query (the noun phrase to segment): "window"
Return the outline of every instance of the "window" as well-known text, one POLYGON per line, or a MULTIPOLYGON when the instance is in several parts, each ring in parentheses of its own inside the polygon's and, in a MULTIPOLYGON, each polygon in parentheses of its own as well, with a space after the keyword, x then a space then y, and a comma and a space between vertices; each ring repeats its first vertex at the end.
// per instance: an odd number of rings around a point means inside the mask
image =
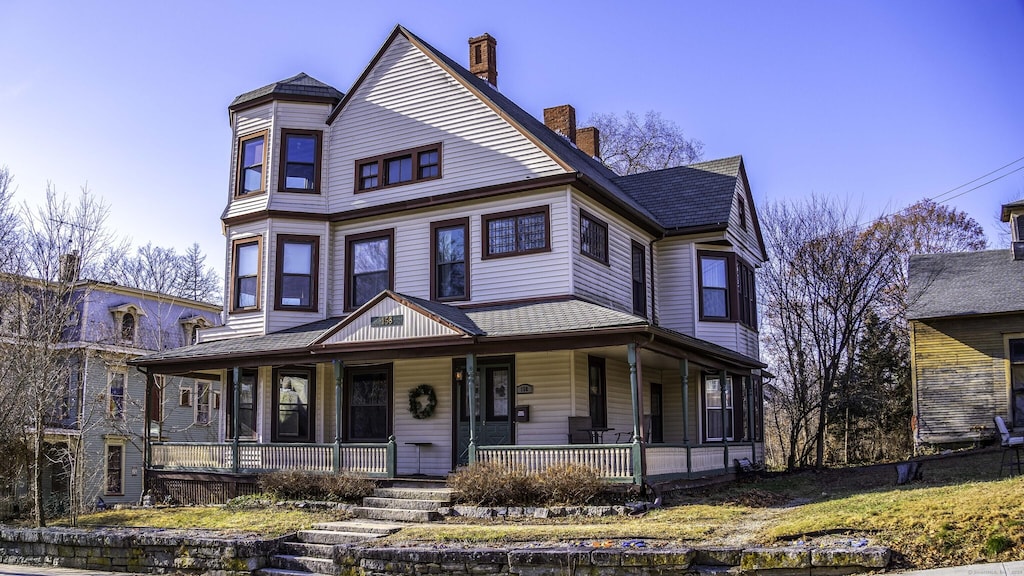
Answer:
POLYGON ((540 208, 486 215, 482 217, 483 243, 485 247, 483 258, 501 257, 549 251, 549 208, 545 206, 540 208))
POLYGON ((1013 427, 1019 427, 1024 425, 1024 339, 1008 339, 1010 370, 1011 403, 1010 410, 1013 427))
POLYGON ((364 191, 433 179, 441 178, 441 146, 439 143, 417 148, 404 150, 372 158, 363 159, 356 161, 356 192, 364 191))
POLYGON ((164 394, 165 384, 165 377, 161 375, 154 375, 152 384, 147 393, 147 401, 149 413, 150 427, 150 436, 156 438, 160 438, 162 431, 164 394))
POLYGON ((296 310, 317 311, 318 274, 319 266, 318 253, 320 240, 318 236, 294 236, 278 235, 277 242, 276 310, 296 310))
POLYGON ((699 257, 700 291, 701 320, 730 320, 729 291, 729 264, 730 258, 726 255, 710 255, 713 253, 701 253, 699 257))
POLYGON ((633 241, 631 245, 631 253, 632 299, 633 313, 645 317, 647 316, 646 280, 646 266, 645 249, 643 245, 637 242, 633 241))
POLYGON ((739 218, 740 226, 742 230, 747 230, 747 223, 745 207, 745 203, 743 198, 737 198, 738 218, 739 218))
POLYGON ((242 240, 236 240, 233 247, 232 282, 232 311, 259 310, 259 305, 261 242, 261 237, 255 237, 242 240))
POLYGON ((124 407, 125 395, 125 387, 126 373, 119 371, 111 371, 108 375, 108 415, 112 418, 124 419, 125 415, 124 407))
POLYGON ((355 309, 368 301, 381 292, 393 287, 393 271, 392 266, 394 229, 390 230, 350 236, 346 238, 346 266, 348 278, 346 304, 348 309, 355 309))
POLYGON ((195 421, 197 425, 208 425, 211 421, 210 415, 211 403, 211 383, 206 381, 198 381, 197 386, 196 406, 195 421))
POLYGON ((753 268, 742 262, 738 262, 738 276, 739 322, 755 330, 757 329, 757 307, 755 274, 753 268))
POLYGON ((123 495, 124 448, 124 444, 106 444, 105 495, 123 495))
POLYGON ((590 214, 581 210, 580 215, 580 252, 604 264, 608 264, 608 231, 607 224, 599 220, 590 214))
POLYGON ((346 440, 354 442, 386 442, 392 428, 389 418, 392 410, 388 400, 392 397, 391 382, 391 365, 382 366, 355 368, 346 371, 348 378, 345 394, 346 408, 346 440))
POLYGON ((732 376, 726 376, 725 385, 722 387, 720 375, 704 375, 705 425, 705 440, 714 441, 733 440, 733 407, 732 376))
POLYGON ((197 344, 199 341, 199 325, 192 325, 191 327, 189 341, 190 344, 197 344))
POLYGON ((1016 236, 1013 237, 1013 241, 1020 242, 1024 242, 1024 214, 1014 216, 1014 220, 1016 236))
POLYGON ((234 438, 234 425, 232 421, 234 410, 234 387, 237 383, 239 400, 238 407, 238 438, 251 439, 256 438, 257 422, 256 424, 258 392, 257 386, 258 378, 258 373, 256 369, 242 368, 239 372, 238 383, 234 382, 235 370, 228 370, 228 382, 230 386, 227 392, 227 403, 226 410, 228 422, 226 438, 234 438))
POLYGON ((296 130, 282 129, 281 156, 278 187, 282 192, 319 193, 320 180, 321 132, 317 131, 296 130))
POLYGON ((597 428, 607 428, 607 403, 606 380, 606 366, 604 358, 588 356, 589 411, 592 427, 597 428))
POLYGON ((193 391, 190 385, 182 385, 179 389, 179 407, 192 407, 193 403, 192 397, 193 391))
POLYGON ((243 196, 251 194, 265 191, 265 181, 264 166, 266 155, 265 146, 267 132, 262 132, 255 134, 239 138, 238 151, 238 167, 236 191, 236 196, 243 196))
POLYGON ((134 342, 136 329, 136 324, 134 314, 127 313, 122 316, 121 323, 121 337, 123 341, 130 343, 134 342))
POLYGON ((275 371, 275 381, 273 433, 274 441, 281 442, 313 442, 313 417, 314 413, 313 402, 315 397, 314 382, 314 370, 310 368, 280 368, 275 371))
POLYGON ((459 220, 431 223, 431 249, 432 265, 431 299, 439 301, 469 299, 468 227, 468 218, 459 220))

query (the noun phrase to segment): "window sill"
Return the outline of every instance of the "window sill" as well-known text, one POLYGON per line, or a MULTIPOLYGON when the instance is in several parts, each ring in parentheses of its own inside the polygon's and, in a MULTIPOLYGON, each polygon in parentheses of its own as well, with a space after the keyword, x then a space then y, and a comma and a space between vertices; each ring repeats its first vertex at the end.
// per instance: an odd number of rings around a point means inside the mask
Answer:
POLYGON ((256 196, 260 196, 266 194, 267 190, 260 190, 256 191, 253 191, 240 194, 236 192, 233 196, 233 200, 239 200, 248 198, 256 196))
POLYGON ((320 195, 320 190, 296 189, 280 189, 276 192, 281 193, 297 194, 310 195, 320 195))
POLYGON ((536 254, 549 253, 553 251, 549 248, 543 248, 545 249, 540 249, 525 251, 513 252, 494 254, 482 255, 480 260, 485 260, 505 258, 536 254))

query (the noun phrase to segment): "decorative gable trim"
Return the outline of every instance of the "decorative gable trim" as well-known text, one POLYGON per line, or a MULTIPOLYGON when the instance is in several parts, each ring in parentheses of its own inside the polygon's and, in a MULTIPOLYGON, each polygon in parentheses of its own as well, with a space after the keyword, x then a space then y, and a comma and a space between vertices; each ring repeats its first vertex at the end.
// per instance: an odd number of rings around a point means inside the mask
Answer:
POLYGON ((465 329, 390 290, 386 290, 362 306, 316 341, 311 347, 323 347, 357 343, 435 339, 468 338, 474 336, 465 329))

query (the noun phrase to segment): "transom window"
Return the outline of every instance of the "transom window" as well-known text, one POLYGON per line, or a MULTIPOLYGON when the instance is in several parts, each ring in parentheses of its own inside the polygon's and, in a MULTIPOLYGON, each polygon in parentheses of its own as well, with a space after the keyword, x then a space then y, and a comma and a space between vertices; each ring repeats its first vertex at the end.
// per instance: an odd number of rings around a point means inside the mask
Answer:
POLYGON ((482 217, 482 225, 485 249, 483 257, 488 258, 509 256, 549 251, 549 208, 545 206, 540 208, 486 215, 482 217))
POLYGON ((319 193, 321 143, 321 132, 317 131, 293 130, 282 130, 281 155, 281 164, 278 187, 281 191, 315 193, 319 193))
POLYGON ((452 300, 467 299, 469 295, 468 268, 468 219, 432 223, 432 226, 432 300, 452 300))
POLYGON ((404 150, 376 157, 356 161, 356 192, 372 190, 392 186, 417 182, 441 177, 441 146, 439 143, 417 148, 404 150))
POLYGON ((236 195, 240 196, 265 191, 265 174, 264 165, 266 161, 266 131, 239 138, 238 153, 238 167, 236 195))
POLYGON ((346 264, 348 280, 346 302, 348 309, 357 308, 384 290, 393 288, 393 242, 394 234, 393 230, 350 236, 346 240, 346 264))
POLYGON ((608 229, 607 224, 581 209, 580 214, 580 252, 604 264, 608 264, 608 229))
POLYGON ((729 281, 728 266, 729 258, 725 256, 714 256, 703 253, 700 257, 701 310, 702 319, 719 319, 726 320, 730 318, 729 295, 729 281))
POLYGON ((277 247, 276 309, 301 310, 315 311, 317 307, 318 273, 319 264, 318 260, 319 236, 303 236, 279 235, 277 247))
POLYGON ((235 241, 233 249, 232 282, 232 309, 236 311, 255 310, 259 308, 259 281, 261 245, 260 237, 235 241))

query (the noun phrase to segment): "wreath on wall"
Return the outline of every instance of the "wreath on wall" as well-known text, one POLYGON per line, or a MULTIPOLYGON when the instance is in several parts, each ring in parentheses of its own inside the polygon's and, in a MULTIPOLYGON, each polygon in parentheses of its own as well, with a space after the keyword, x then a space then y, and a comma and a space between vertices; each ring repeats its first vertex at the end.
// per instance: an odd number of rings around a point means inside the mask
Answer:
POLYGON ((433 387, 427 384, 422 384, 410 390, 409 395, 409 411, 415 419, 425 419, 431 417, 437 405, 437 397, 433 387))

